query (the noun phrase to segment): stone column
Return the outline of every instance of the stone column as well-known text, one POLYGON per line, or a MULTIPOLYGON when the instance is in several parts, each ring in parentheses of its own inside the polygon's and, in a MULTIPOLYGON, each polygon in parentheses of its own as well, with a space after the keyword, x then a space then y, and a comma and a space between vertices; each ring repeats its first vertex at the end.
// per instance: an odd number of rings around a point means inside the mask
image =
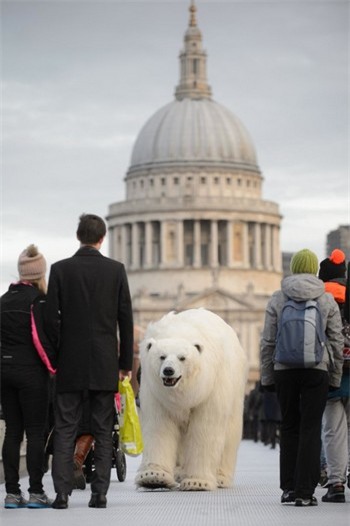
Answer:
POLYGON ((212 220, 210 226, 211 235, 210 244, 210 266, 213 267, 217 267, 218 265, 218 224, 217 220, 212 220))
POLYGON ((139 268, 140 267, 139 254, 139 228, 138 223, 133 223, 132 226, 132 269, 134 270, 139 268))
POLYGON ((273 226, 272 227, 272 233, 273 261, 273 267, 275 271, 281 272, 282 270, 282 265, 280 249, 279 242, 279 227, 275 225, 273 226))
POLYGON ((266 224, 264 225, 265 231, 265 236, 264 255, 264 259, 265 267, 267 270, 271 270, 272 255, 271 242, 271 228, 272 228, 270 224, 266 224))
POLYGON ((166 265, 166 254, 165 250, 166 246, 166 229, 167 223, 164 221, 160 221, 160 268, 164 268, 166 265))
POLYGON ((123 238, 123 225, 118 225, 115 230, 115 246, 114 257, 119 261, 124 261, 125 259, 125 247, 123 244, 123 239, 125 244, 125 238, 123 238))
POLYGON ((261 224, 256 222, 254 225, 254 267, 258 269, 261 269, 262 265, 261 256, 261 224))
POLYGON ((194 224, 194 267, 199 268, 201 265, 201 234, 200 221, 195 219, 194 224))
POLYGON ((248 223, 243 221, 242 226, 242 234, 243 254, 243 267, 248 268, 249 266, 249 250, 248 229, 248 223))
POLYGON ((178 220, 177 223, 176 237, 177 249, 177 266, 180 268, 184 267, 184 225, 183 220, 178 220))
POLYGON ((121 230, 121 239, 119 260, 120 261, 124 264, 126 268, 129 268, 130 264, 130 262, 127 257, 127 226, 124 224, 119 227, 121 230))
POLYGON ((229 220, 227 222, 227 229, 226 233, 227 237, 227 264, 228 268, 232 268, 233 266, 233 250, 234 246, 233 241, 233 230, 234 232, 233 225, 233 221, 229 220))
POLYGON ((152 264, 152 224, 150 221, 146 221, 148 222, 145 222, 145 268, 151 268, 152 264))

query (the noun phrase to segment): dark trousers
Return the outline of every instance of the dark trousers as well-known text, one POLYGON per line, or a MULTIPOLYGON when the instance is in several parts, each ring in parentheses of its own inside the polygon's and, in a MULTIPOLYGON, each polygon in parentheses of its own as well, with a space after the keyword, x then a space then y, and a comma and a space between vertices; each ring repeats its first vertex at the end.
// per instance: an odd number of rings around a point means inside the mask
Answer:
POLYGON ((6 426, 2 452, 6 492, 16 494, 20 492, 19 476, 20 448, 25 430, 27 440, 26 455, 27 470, 29 475, 29 493, 41 493, 43 489, 42 480, 44 473, 44 459, 45 437, 47 423, 48 401, 48 387, 49 377, 47 372, 41 364, 24 366, 4 364, 1 369, 1 403, 6 426))
POLYGON ((295 490, 296 497, 309 497, 313 495, 319 480, 320 472, 321 430, 322 417, 327 399, 328 389, 328 372, 314 369, 289 369, 281 371, 275 371, 275 379, 276 389, 281 411, 280 450, 280 486, 282 490, 295 490))
MULTIPOLYGON (((53 480, 56 493, 70 493, 72 488, 73 474, 73 458, 75 442, 83 412, 84 398, 86 391, 56 393, 56 403, 55 426, 52 471, 53 480)), ((112 459, 112 435, 114 411, 114 392, 106 391, 88 391, 89 396, 91 433, 95 438, 94 451, 94 459, 95 469, 91 483, 91 489, 92 493, 106 494, 109 489, 112 459)))

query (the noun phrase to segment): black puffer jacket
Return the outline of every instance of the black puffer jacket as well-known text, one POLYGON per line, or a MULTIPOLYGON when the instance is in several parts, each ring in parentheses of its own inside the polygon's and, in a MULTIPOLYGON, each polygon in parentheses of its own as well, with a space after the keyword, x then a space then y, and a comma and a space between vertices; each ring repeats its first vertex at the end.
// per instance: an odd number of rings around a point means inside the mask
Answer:
POLYGON ((47 338, 43 329, 43 310, 45 303, 45 296, 41 294, 37 288, 28 283, 19 282, 15 284, 10 285, 9 289, 1 298, 1 364, 22 365, 38 365, 43 364, 51 373, 55 372, 56 353, 47 338))

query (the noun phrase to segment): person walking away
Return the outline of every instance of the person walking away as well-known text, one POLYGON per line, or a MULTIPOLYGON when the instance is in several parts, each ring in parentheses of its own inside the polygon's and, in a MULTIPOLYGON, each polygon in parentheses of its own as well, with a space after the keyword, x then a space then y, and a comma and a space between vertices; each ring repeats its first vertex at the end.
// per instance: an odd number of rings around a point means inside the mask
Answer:
POLYGON ((133 322, 132 307, 127 277, 123 264, 101 255, 100 250, 106 234, 106 226, 102 218, 92 214, 83 214, 80 218, 77 230, 77 237, 80 243, 80 249, 71 257, 53 264, 50 271, 47 302, 47 329, 49 337, 56 344, 58 351, 58 362, 56 380, 56 405, 52 473, 56 496, 52 507, 56 509, 66 509, 74 481, 74 466, 73 455, 75 442, 83 411, 84 397, 88 392, 91 423, 91 434, 94 438, 94 456, 95 468, 91 482, 91 496, 88 507, 105 508, 107 501, 106 496, 110 482, 112 450, 112 434, 114 410, 114 395, 118 388, 118 378, 131 377, 133 358, 133 322), (119 354, 117 333, 119 331, 119 354))
POLYGON ((35 245, 29 245, 19 256, 18 262, 19 282, 10 285, 8 290, 1 298, 1 400, 3 415, 5 422, 5 434, 2 451, 6 494, 4 508, 42 508, 51 507, 52 502, 45 493, 43 487, 43 478, 45 470, 45 441, 47 426, 50 374, 55 374, 55 352, 47 339, 43 330, 43 309, 45 305, 46 281, 46 260, 35 245), (26 464, 29 477, 29 501, 25 499, 20 486, 20 449, 25 431, 27 441, 26 448, 26 464))
POLYGON ((322 498, 323 502, 341 503, 345 502, 345 485, 349 460, 350 422, 350 404, 349 400, 350 382, 350 326, 345 317, 346 282, 346 264, 344 252, 338 249, 334 249, 330 256, 320 263, 319 278, 325 282, 325 291, 332 294, 338 305, 342 319, 345 339, 344 344, 344 362, 340 388, 329 392, 323 418, 323 443, 327 468, 327 492, 322 498))
POLYGON ((258 442, 261 438, 261 424, 260 417, 262 413, 263 401, 263 396, 260 383, 261 382, 257 381, 254 387, 250 392, 248 396, 248 408, 249 416, 251 423, 252 439, 253 437, 254 442, 258 442))
MULTIPOLYGON (((350 341, 350 261, 347 265, 346 282, 346 287, 345 304, 344 311, 345 315, 344 318, 346 326, 345 331, 346 333, 345 340, 350 341)), ((349 458, 348 468, 347 483, 348 488, 350 489, 350 432, 349 435, 349 442, 348 446, 349 458)), ((346 352, 347 356, 347 360, 349 360, 350 354, 350 347, 348 347, 346 352)))
MULTIPOLYGON (((326 403, 329 386, 339 387, 341 378, 343 359, 343 344, 342 325, 339 309, 333 297, 325 292, 323 282, 316 277, 318 270, 318 258, 311 250, 303 249, 295 254, 290 262, 292 275, 283 279, 280 289, 273 294, 267 306, 261 344, 261 381, 266 390, 276 390, 281 410, 280 451, 280 486, 283 492, 281 498, 282 503, 294 502, 296 506, 316 506, 317 502, 314 491, 318 483, 320 472, 321 428, 322 416, 326 403), (282 319, 287 321, 290 310, 298 311, 302 322, 297 325, 282 325, 282 319), (284 351, 297 351, 301 353, 303 361, 292 363, 290 359, 282 356, 284 351), (315 319, 318 325, 323 325, 322 339, 315 329, 305 328, 308 318, 315 319), (320 356, 313 361, 306 358, 309 348, 305 339, 308 332, 311 337, 310 346, 313 355, 315 350, 320 351, 320 356)), ((318 333, 322 332, 319 326, 318 333)))
POLYGON ((279 403, 277 397, 276 392, 266 391, 266 389, 263 393, 263 403, 265 419, 266 430, 266 434, 265 438, 264 445, 270 445, 271 449, 275 449, 278 436, 279 436, 279 430, 281 417, 279 403))

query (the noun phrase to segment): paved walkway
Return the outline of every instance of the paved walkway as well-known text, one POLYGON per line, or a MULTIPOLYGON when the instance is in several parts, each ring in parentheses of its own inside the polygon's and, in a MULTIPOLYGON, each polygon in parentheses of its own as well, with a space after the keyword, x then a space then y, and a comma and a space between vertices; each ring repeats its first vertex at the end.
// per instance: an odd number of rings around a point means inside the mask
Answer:
MULTIPOLYGON (((125 482, 119 482, 114 469, 108 499, 108 507, 104 509, 89 509, 87 505, 90 495, 89 490, 73 492, 68 510, 34 510, 30 509, 10 510, 0 509, 1 526, 194 526, 350 526, 350 489, 346 489, 346 504, 321 503, 321 497, 326 491, 317 487, 316 494, 319 500, 319 507, 297 508, 292 505, 281 505, 278 483, 278 450, 271 450, 260 443, 256 444, 251 441, 243 441, 240 448, 234 488, 212 492, 147 491, 134 489, 134 477, 141 459, 127 457, 127 476, 125 482)), ((53 497, 54 493, 50 474, 46 474, 44 483, 47 493, 53 497)), ((0 487, 0 501, 2 505, 5 494, 3 483, 0 487)), ((27 477, 22 480, 22 488, 26 491, 28 484, 27 477)))

